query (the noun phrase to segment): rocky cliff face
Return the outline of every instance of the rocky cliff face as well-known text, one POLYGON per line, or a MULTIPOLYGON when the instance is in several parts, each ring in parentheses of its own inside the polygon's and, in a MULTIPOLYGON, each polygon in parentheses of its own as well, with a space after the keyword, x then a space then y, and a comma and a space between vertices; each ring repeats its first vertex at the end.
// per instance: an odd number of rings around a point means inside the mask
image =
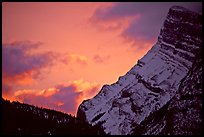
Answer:
MULTIPOLYGON (((162 28, 157 42, 147 54, 137 62, 137 64, 128 72, 124 76, 120 77, 117 82, 110 85, 104 85, 99 93, 94 98, 85 101, 79 106, 77 116, 79 119, 83 119, 92 125, 101 124, 107 134, 120 134, 124 135, 129 134, 166 134, 174 132, 167 129, 173 125, 166 117, 174 108, 174 104, 176 96, 184 92, 187 93, 191 90, 187 90, 185 84, 181 84, 184 80, 189 81, 187 77, 198 52, 201 48, 202 43, 201 34, 202 27, 201 20, 201 15, 190 11, 182 7, 176 6, 172 6, 169 11, 166 19, 162 28)), ((173 119, 177 119, 179 118, 185 121, 183 117, 174 113, 173 119)), ((189 106, 183 102, 182 98, 178 98, 176 102, 182 102, 188 108, 189 106)), ((185 124, 181 123, 178 126, 183 129, 185 124)), ((202 91, 199 91, 198 96, 199 98, 202 91)), ((194 94, 198 94, 196 90, 194 94)), ((180 114, 180 110, 176 113, 180 114)), ((195 78, 195 84, 197 82, 195 78)), ((196 100, 194 100, 196 105, 196 100)))
POLYGON ((172 99, 158 111, 152 114, 147 118, 139 125, 135 128, 133 134, 141 134, 150 135, 154 134, 165 135, 201 135, 202 133, 202 65, 202 54, 201 50, 199 50, 197 55, 192 67, 188 73, 183 80, 182 80, 178 90, 172 99))
POLYGON ((201 135, 202 131, 202 54, 201 50, 200 50, 192 67, 189 72, 185 78, 182 82, 177 93, 170 103, 165 120, 166 120, 166 126, 163 133, 161 134, 174 134, 179 135, 177 134, 184 135, 201 135))

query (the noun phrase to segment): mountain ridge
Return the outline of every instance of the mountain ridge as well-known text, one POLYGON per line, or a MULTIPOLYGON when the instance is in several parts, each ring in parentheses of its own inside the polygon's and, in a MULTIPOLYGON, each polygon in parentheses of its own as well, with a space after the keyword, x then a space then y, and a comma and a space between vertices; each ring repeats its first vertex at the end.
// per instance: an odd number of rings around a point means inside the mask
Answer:
MULTIPOLYGON (((119 77, 118 81, 110 85, 104 85, 98 94, 91 99, 82 102, 78 108, 77 117, 80 119, 86 120, 89 124, 94 125, 102 121, 102 126, 106 134, 117 135, 123 135, 132 134, 136 128, 141 126, 140 124, 157 112, 167 106, 167 109, 170 101, 176 94, 182 81, 188 73, 192 66, 197 54, 201 48, 202 43, 201 34, 202 28, 201 15, 179 6, 172 6, 169 11, 159 34, 157 43, 139 60, 136 65, 131 68, 124 76, 119 77)), ((165 126, 159 128, 160 131, 153 133, 158 135, 165 127, 165 126)))

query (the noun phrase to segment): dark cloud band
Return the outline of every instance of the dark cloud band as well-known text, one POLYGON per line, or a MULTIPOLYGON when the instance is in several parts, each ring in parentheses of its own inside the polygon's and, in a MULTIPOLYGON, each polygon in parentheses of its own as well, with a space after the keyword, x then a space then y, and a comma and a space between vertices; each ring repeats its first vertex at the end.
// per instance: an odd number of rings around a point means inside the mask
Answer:
POLYGON ((126 39, 133 41, 150 41, 155 42, 157 38, 160 29, 167 14, 169 8, 174 5, 178 5, 183 6, 197 12, 201 13, 202 9, 202 3, 200 2, 147 2, 149 3, 141 2, 124 2, 122 3, 114 3, 112 7, 100 8, 96 9, 91 19, 94 23, 100 22, 113 21, 117 22, 123 20, 128 17, 135 17, 133 20, 126 29, 125 28, 121 34, 121 36, 122 36, 126 39))

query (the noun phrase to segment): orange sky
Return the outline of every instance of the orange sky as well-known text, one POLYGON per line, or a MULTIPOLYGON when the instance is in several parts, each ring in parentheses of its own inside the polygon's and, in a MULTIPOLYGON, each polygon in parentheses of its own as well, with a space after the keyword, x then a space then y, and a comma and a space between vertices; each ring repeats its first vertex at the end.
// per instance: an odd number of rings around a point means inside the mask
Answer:
POLYGON ((117 19, 104 22, 95 22, 91 19, 96 9, 101 8, 109 7, 114 5, 114 3, 10 3, 2 2, 2 41, 7 44, 19 41, 29 41, 32 43, 41 43, 38 48, 30 50, 28 49, 29 54, 38 54, 48 52, 56 53, 54 61, 52 65, 39 68, 40 73, 40 77, 36 78, 34 77, 35 69, 20 73, 17 75, 5 75, 3 78, 3 87, 5 83, 11 87, 13 91, 9 94, 3 90, 3 97, 9 99, 16 99, 20 101, 26 101, 31 104, 40 105, 51 108, 70 113, 75 114, 78 104, 84 99, 90 98, 98 93, 102 85, 116 82, 119 76, 124 75, 151 47, 155 43, 152 41, 141 41, 135 43, 146 45, 142 48, 134 48, 137 46, 132 46, 132 42, 122 37, 121 32, 123 32, 131 22, 133 17, 125 18, 121 20, 117 20, 117 19), (67 109, 61 107, 66 99, 60 100, 59 95, 53 96, 61 90, 65 95, 63 87, 70 86, 70 94, 67 99, 74 97, 73 108, 67 109), (48 99, 43 101, 54 101, 46 104, 39 101, 39 97, 48 99), (71 92, 78 93, 76 96, 71 94, 71 92))

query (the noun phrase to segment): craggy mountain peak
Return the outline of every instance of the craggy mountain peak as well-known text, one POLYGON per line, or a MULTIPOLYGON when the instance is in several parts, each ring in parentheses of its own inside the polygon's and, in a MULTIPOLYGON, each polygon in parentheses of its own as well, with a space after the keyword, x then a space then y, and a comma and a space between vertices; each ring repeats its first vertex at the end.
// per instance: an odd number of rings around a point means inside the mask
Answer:
MULTIPOLYGON (((166 116, 170 113, 171 108, 173 108, 173 104, 179 101, 179 99, 174 99, 176 95, 178 95, 181 90, 181 84, 183 89, 182 92, 187 92, 190 90, 185 90, 185 84, 182 84, 191 69, 196 67, 195 61, 198 53, 201 49, 202 42, 201 35, 202 28, 201 15, 179 6, 172 6, 169 11, 161 29, 158 40, 154 46, 138 61, 136 65, 131 68, 124 76, 119 77, 118 81, 110 85, 104 85, 98 94, 91 99, 82 102, 78 109, 77 118, 82 119, 93 125, 100 123, 106 134, 116 135, 139 134, 179 134, 179 131, 175 130, 170 131, 168 130, 170 126, 169 121, 166 116)), ((172 120, 178 119, 176 112, 172 120)), ((180 134, 190 134, 190 132, 183 132, 180 134)), ((194 125, 194 130, 198 127, 194 125)), ((185 118, 179 118, 185 121, 185 118)), ((181 123, 180 127, 184 127, 181 123)), ((199 114, 197 117, 201 118, 199 114)))

